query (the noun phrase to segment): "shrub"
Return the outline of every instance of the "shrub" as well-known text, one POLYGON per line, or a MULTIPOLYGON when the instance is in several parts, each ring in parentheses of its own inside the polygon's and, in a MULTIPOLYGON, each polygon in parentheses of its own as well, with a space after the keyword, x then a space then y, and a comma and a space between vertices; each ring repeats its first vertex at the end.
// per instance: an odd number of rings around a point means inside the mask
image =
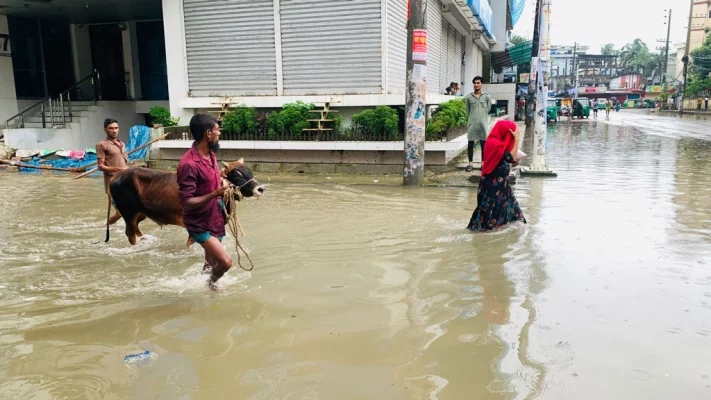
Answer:
POLYGON ((379 106, 374 109, 365 110, 357 114, 352 117, 352 129, 355 134, 368 137, 382 136, 383 135, 393 138, 397 138, 399 133, 398 124, 399 120, 397 111, 389 106, 379 106))
POLYGON ((427 139, 433 139, 438 138, 449 129, 467 125, 467 120, 465 99, 455 99, 440 104, 440 105, 434 113, 431 118, 428 119, 426 127, 426 135, 427 139))
POLYGON ((174 117, 176 118, 171 117, 170 112, 166 107, 159 106, 155 106, 149 110, 149 114, 151 118, 153 124, 159 124, 165 127, 174 126, 178 126, 179 122, 179 117, 174 117))
POLYGON ((275 137, 279 135, 290 136, 300 135, 303 129, 309 128, 310 124, 307 120, 311 118, 316 118, 309 111, 313 109, 314 105, 310 103, 305 103, 298 101, 295 103, 289 103, 284 105, 281 111, 270 113, 267 117, 268 133, 270 137, 275 137))
POLYGON ((222 120, 222 130, 231 134, 244 134, 255 135, 258 130, 258 114, 256 108, 252 107, 238 107, 225 114, 222 120))

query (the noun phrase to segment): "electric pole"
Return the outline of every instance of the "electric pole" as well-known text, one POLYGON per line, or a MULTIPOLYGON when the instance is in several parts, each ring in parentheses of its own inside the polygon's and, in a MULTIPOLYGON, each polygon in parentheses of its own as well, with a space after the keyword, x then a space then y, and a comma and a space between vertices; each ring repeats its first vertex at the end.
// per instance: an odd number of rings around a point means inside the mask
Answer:
POLYGON ((684 111, 684 100, 686 95, 687 81, 688 64, 690 60, 689 58, 690 48, 690 38, 692 26, 693 18, 693 10, 694 0, 690 0, 690 6, 688 23, 687 32, 687 37, 685 49, 685 54, 682 60, 683 64, 683 78, 681 94, 679 102, 679 111, 682 115, 684 111))
POLYGON ((408 0, 407 51, 405 124, 403 185, 423 185, 424 176, 426 109, 426 78, 427 42, 426 17, 427 0, 408 0))
POLYGON ((667 35, 664 48, 657 48, 661 50, 664 49, 664 61, 661 70, 662 71, 661 78, 661 83, 664 91, 666 91, 667 73, 669 53, 670 30, 671 24, 672 11, 670 8, 667 22, 664 24, 667 24, 667 35))
POLYGON ((539 46, 537 64, 537 76, 536 85, 537 95, 535 115, 535 122, 533 134, 533 141, 532 162, 531 167, 520 171, 525 175, 548 176, 556 176, 557 174, 547 167, 545 162, 547 133, 547 101, 548 83, 550 71, 550 29, 551 7, 552 0, 540 0, 541 6, 539 12, 540 18, 536 23, 539 27, 539 46))
POLYGON ((534 72, 536 67, 540 40, 539 24, 540 16, 540 4, 541 0, 536 0, 536 9, 534 23, 534 27, 532 43, 532 58, 530 63, 529 80, 528 95, 526 100, 525 119, 525 126, 530 128, 533 124, 535 110, 534 106, 535 98, 535 88, 536 90, 535 82, 533 78, 535 74, 534 72))
POLYGON ((573 62, 572 69, 573 78, 571 79, 572 81, 572 85, 574 92, 574 96, 577 96, 577 82, 578 78, 577 61, 576 52, 577 54, 577 42, 574 42, 573 62))

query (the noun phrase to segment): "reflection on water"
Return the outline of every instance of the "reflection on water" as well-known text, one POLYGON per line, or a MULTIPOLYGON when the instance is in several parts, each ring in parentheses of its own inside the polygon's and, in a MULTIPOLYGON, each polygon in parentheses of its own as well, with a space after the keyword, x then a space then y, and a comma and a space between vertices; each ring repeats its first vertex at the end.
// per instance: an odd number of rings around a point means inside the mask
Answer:
POLYGON ((129 247, 119 224, 112 228, 112 241, 101 244, 105 200, 99 179, 73 181, 62 175, 2 173, 0 185, 0 321, 0 398, 67 398, 424 399, 624 398, 628 399, 707 398, 711 392, 708 370, 711 302, 711 183, 710 142, 702 140, 703 122, 689 120, 687 132, 669 128, 680 122, 644 114, 620 113, 605 119, 559 124, 549 129, 548 163, 561 174, 555 179, 520 179, 514 190, 529 223, 488 234, 469 234, 465 229, 477 198, 474 190, 364 186, 272 184, 269 197, 240 206, 241 218, 248 235, 245 243, 256 265, 254 272, 229 271, 218 294, 208 293, 202 274, 199 247, 185 248, 182 230, 145 223, 146 239, 129 247), (125 365, 123 356, 147 349, 158 355, 148 363, 125 365))

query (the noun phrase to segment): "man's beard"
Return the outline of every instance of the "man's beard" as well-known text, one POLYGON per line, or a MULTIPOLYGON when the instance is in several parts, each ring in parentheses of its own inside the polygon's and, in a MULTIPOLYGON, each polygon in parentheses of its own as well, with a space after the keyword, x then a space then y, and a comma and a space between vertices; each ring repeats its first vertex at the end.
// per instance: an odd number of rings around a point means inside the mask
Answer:
POLYGON ((221 149, 220 148, 219 142, 209 142, 208 144, 209 150, 216 153, 217 152, 221 149))

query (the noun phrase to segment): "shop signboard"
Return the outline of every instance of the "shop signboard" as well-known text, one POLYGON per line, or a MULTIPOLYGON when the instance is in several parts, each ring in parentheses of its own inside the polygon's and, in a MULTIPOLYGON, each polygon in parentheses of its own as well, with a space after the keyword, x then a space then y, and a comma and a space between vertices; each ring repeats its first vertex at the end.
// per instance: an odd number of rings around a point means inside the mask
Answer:
POLYGON ((488 0, 467 0, 467 4, 479 23, 481 24, 485 35, 490 38, 494 38, 493 29, 493 13, 490 5, 488 0))

